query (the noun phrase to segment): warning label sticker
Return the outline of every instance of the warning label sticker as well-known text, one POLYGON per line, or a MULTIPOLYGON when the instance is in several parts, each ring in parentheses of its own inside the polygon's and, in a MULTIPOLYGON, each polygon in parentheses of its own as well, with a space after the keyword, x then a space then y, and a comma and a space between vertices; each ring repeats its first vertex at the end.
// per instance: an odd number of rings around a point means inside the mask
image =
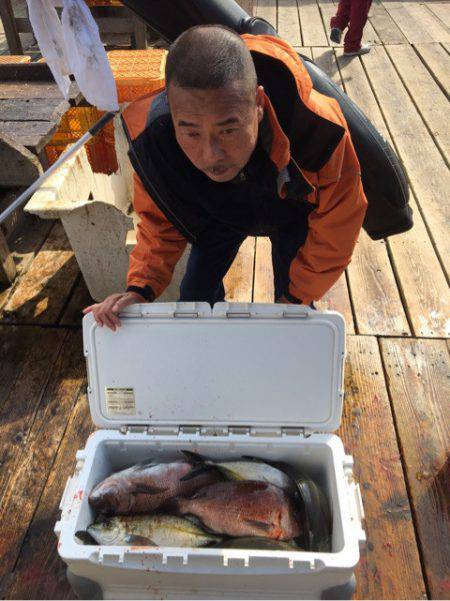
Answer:
POLYGON ((135 397, 133 388, 112 388, 106 387, 106 407, 109 415, 135 415, 136 411, 135 397))

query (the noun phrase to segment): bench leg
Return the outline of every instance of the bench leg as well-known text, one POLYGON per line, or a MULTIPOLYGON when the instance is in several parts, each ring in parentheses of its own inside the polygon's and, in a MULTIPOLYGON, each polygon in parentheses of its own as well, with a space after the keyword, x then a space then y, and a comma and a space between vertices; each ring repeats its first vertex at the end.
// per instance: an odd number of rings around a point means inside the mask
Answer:
POLYGON ((23 55, 24 53, 19 34, 17 30, 11 0, 0 0, 0 17, 2 21, 9 49, 10 55, 23 55))

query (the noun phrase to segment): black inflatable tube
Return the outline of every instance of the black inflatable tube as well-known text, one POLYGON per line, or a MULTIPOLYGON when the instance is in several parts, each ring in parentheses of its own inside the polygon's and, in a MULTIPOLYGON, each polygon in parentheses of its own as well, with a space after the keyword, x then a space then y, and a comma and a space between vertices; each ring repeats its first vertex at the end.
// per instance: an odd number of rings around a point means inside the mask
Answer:
MULTIPOLYGON (((412 211, 408 204, 409 190, 405 173, 399 159, 390 145, 381 135, 358 107, 315 63, 305 56, 300 56, 311 78, 314 89, 337 100, 347 121, 361 166, 363 185, 369 204, 364 224, 364 228, 372 239, 376 240, 409 230, 412 226, 412 211)), ((275 29, 263 19, 251 17, 233 0, 123 0, 124 3, 170 43, 184 31, 194 25, 215 23, 225 25, 241 33, 278 35, 275 29)))

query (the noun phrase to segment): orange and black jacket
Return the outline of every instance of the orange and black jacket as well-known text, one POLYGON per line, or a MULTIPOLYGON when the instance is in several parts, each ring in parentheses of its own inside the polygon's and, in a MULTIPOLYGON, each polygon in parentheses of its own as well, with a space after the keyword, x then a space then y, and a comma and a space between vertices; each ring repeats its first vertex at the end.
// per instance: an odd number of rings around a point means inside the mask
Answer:
MULTIPOLYGON (((290 284, 286 294, 289 299, 307 304, 322 297, 338 279, 349 262, 363 221, 367 205, 361 182, 360 168, 345 120, 337 102, 313 90, 310 77, 293 48, 285 42, 271 36, 242 35, 253 56, 259 82, 265 89, 264 145, 273 168, 276 192, 282 202, 294 196, 299 202, 308 205, 308 234, 290 267, 290 284)), ((170 282, 174 268, 189 241, 195 243, 216 217, 208 206, 214 193, 214 186, 220 187, 192 165, 177 144, 166 96, 163 89, 155 93, 139 98, 128 106, 123 113, 123 122, 130 144, 129 155, 134 168, 134 207, 141 220, 137 227, 137 244, 131 254, 127 282, 128 289, 138 291, 150 301, 160 295, 170 282)))

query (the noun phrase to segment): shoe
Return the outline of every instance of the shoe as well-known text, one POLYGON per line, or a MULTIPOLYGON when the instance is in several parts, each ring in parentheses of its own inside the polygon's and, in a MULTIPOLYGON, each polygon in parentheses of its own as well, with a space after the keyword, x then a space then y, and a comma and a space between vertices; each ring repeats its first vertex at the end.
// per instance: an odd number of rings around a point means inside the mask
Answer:
POLYGON ((371 48, 368 44, 362 44, 360 48, 358 50, 351 52, 345 52, 344 51, 343 56, 358 56, 366 54, 370 52, 371 48))
POLYGON ((342 36, 342 30, 336 27, 332 27, 334 28, 331 28, 330 36, 329 36, 331 41, 337 44, 340 44, 342 36))

